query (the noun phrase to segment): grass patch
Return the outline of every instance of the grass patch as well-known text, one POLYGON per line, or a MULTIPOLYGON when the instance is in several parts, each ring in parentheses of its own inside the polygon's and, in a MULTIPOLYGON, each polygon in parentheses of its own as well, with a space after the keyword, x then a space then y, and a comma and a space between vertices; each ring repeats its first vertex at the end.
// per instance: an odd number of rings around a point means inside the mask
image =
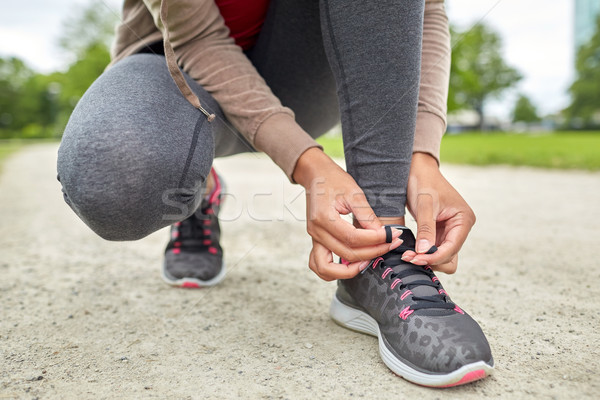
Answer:
MULTIPOLYGON (((562 132, 558 133, 530 134, 496 133, 472 133, 456 135, 446 135, 442 141, 441 148, 441 156, 442 162, 447 163, 477 165, 499 165, 528 166, 561 169, 571 169, 600 170, 600 132, 562 132)), ((325 136, 316 140, 323 146, 326 153, 333 157, 343 157, 343 146, 341 137, 325 136)))
POLYGON ((328 155, 333 158, 343 158, 344 156, 343 143, 341 135, 336 136, 324 135, 315 140, 322 146, 323 146, 324 152, 328 155))
POLYGON ((600 132, 563 132, 559 133, 533 135, 498 133, 448 135, 443 138, 441 149, 442 162, 476 165, 491 165, 500 164, 518 166, 527 166, 562 169, 577 169, 600 170, 600 132))

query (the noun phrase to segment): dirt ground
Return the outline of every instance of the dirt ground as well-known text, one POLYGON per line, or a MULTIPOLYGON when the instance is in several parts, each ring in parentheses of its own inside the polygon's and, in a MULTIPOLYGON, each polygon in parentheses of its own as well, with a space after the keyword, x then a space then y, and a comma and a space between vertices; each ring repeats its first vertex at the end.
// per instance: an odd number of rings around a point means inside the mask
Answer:
POLYGON ((486 168, 443 166, 444 172, 474 208, 479 220, 462 252, 458 273, 440 278, 453 299, 478 320, 488 336, 497 365, 493 377, 463 387, 435 390, 416 386, 393 375, 379 359, 375 338, 342 329, 330 320, 327 309, 336 284, 321 281, 306 267, 310 241, 305 231, 303 194, 265 156, 245 155, 217 161, 217 167, 226 179, 229 193, 222 216, 228 275, 222 285, 211 289, 187 290, 169 288, 159 277, 162 251, 168 237, 165 229, 137 242, 113 243, 97 238, 63 203, 55 171, 56 144, 30 146, 5 162, 0 182, 0 399, 162 398, 185 399, 280 399, 421 398, 425 399, 536 398, 598 398, 600 390, 600 263, 597 253, 600 243, 600 174, 501 167, 486 168))

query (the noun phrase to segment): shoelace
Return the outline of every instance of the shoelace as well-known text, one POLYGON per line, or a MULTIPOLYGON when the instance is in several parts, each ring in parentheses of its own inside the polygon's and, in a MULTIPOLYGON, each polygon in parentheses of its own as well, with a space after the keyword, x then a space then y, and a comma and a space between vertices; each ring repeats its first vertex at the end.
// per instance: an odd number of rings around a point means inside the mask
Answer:
MULTIPOLYGON (((401 291, 407 289, 400 298, 404 300, 408 295, 412 295, 412 299, 416 304, 411 304, 410 309, 414 311, 422 309, 455 309, 456 305, 449 300, 447 294, 441 287, 439 280, 432 271, 431 267, 427 266, 423 267, 419 266, 409 265, 405 262, 400 260, 396 260, 397 257, 393 256, 385 260, 381 257, 373 261, 373 266, 377 266, 385 270, 391 268, 390 276, 392 289, 396 287, 401 291), (412 289, 419 286, 428 286, 437 290, 439 294, 428 296, 418 296, 413 294, 412 289), (427 277, 428 279, 415 280, 410 282, 405 282, 401 279, 415 275, 427 277), (402 264, 406 268, 397 272, 393 272, 393 267, 402 264)), ((408 249, 402 249, 403 252, 408 249)))
POLYGON ((197 252, 206 249, 212 254, 217 254, 218 250, 213 244, 212 238, 211 219, 214 212, 212 208, 212 204, 209 204, 202 208, 202 216, 194 215, 182 221, 175 224, 175 229, 172 236, 172 242, 168 247, 173 248, 174 253, 178 254, 182 248, 187 250, 197 252))

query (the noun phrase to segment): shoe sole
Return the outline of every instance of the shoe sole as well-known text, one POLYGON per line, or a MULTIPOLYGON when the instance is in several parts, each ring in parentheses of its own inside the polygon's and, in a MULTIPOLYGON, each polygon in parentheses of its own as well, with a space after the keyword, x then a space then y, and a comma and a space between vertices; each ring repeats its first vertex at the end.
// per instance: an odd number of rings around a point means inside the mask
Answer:
POLYGON ((399 359, 388 349, 381 335, 378 323, 370 316, 366 313, 362 311, 343 304, 334 294, 330 309, 330 316, 336 323, 346 328, 373 336, 378 338, 380 356, 387 367, 396 374, 410 382, 429 387, 436 387, 440 388, 456 386, 472 382, 486 377, 492 374, 494 368, 483 361, 466 365, 457 370, 447 374, 430 374, 416 370, 399 359))
POLYGON ((171 277, 168 273, 166 269, 166 265, 167 264, 163 263, 162 272, 162 277, 164 281, 170 285, 175 287, 196 289, 201 288, 214 286, 221 282, 225 277, 227 273, 225 263, 223 262, 221 267, 221 271, 214 277, 209 280, 203 280, 192 278, 184 278, 178 279, 171 277))

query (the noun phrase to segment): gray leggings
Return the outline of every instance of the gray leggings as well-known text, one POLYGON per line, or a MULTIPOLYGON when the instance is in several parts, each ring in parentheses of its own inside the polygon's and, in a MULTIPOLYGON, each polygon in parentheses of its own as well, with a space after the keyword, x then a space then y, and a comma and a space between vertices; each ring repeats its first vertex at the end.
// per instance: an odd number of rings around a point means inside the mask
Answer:
MULTIPOLYGON (((332 0, 273 0, 256 45, 246 54, 277 97, 295 112, 297 122, 314 138, 333 127, 341 118, 347 169, 364 191, 378 216, 403 216, 416 119, 420 68, 423 11, 423 0, 400 0, 380 2, 332 0)), ((82 220, 101 237, 111 240, 136 240, 174 222, 170 216, 182 209, 188 210, 180 219, 191 215, 199 203, 203 187, 214 158, 253 150, 240 134, 231 129, 218 105, 209 93, 187 76, 188 82, 203 103, 219 116, 212 124, 185 100, 169 75, 162 54, 136 54, 121 61, 102 74, 79 101, 66 127, 58 155, 58 174, 66 201, 82 220)))

